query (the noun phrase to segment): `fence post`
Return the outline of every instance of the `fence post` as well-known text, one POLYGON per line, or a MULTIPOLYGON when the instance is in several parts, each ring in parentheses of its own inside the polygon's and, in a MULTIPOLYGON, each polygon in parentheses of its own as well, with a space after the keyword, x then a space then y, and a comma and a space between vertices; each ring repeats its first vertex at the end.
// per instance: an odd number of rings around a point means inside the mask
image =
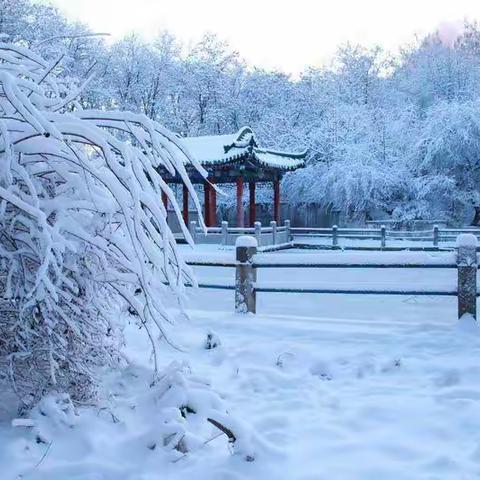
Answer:
POLYGON ((434 225, 433 230, 433 246, 437 247, 439 243, 439 229, 438 225, 434 225))
POLYGON ((284 225, 285 225, 286 237, 286 241, 287 243, 291 241, 291 224, 290 220, 285 220, 284 225))
POLYGON ((470 314, 476 319, 477 276, 477 238, 472 234, 462 234, 457 237, 456 245, 457 247, 458 297, 458 316, 459 320, 465 314, 470 314))
POLYGON ((223 245, 228 245, 228 221, 223 221, 222 220, 221 225, 222 244, 223 245))
POLYGON ((260 247, 262 243, 261 240, 261 229, 262 227, 261 222, 257 221, 254 223, 255 239, 256 237, 258 247, 260 247))
POLYGON ((271 221, 270 224, 272 231, 272 244, 274 245, 276 244, 277 234, 277 222, 275 221, 271 221))
POLYGON ((337 225, 333 225, 332 228, 332 246, 338 246, 338 227, 337 225))
POLYGON ((254 286, 256 279, 256 270, 253 264, 253 257, 257 252, 257 242, 255 238, 251 236, 241 236, 237 238, 235 245, 236 247, 236 270, 235 293, 235 313, 256 313, 256 294, 254 286))
POLYGON ((189 231, 194 243, 196 243, 196 221, 191 221, 189 225, 189 231))
POLYGON ((380 234, 381 232, 381 248, 385 248, 386 244, 386 229, 385 225, 381 225, 380 234))

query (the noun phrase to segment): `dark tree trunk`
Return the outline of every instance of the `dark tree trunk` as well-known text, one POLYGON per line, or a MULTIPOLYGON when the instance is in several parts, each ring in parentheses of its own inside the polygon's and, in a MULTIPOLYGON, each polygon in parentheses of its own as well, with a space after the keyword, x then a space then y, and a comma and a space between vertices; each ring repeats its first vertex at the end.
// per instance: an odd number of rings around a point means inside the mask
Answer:
POLYGON ((480 206, 475 206, 474 209, 474 217, 471 223, 472 226, 480 226, 480 206))

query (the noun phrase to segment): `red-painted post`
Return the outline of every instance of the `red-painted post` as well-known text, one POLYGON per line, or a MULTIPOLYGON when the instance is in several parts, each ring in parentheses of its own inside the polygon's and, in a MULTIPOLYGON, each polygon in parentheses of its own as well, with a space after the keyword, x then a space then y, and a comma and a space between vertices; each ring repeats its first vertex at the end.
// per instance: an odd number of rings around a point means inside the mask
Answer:
POLYGON ((256 220, 256 206, 255 189, 256 185, 254 181, 250 182, 249 183, 249 226, 253 228, 256 220))
POLYGON ((214 179, 211 179, 210 181, 212 185, 210 187, 210 203, 209 201, 210 211, 209 215, 210 221, 210 226, 216 226, 217 222, 217 217, 216 213, 217 209, 216 195, 216 191, 213 185, 215 183, 214 179))
POLYGON ((279 225, 280 221, 280 181, 281 180, 277 179, 274 182, 274 219, 279 225))
POLYGON ((238 177, 236 180, 236 190, 237 212, 237 227, 244 227, 244 220, 243 197, 243 177, 238 177))

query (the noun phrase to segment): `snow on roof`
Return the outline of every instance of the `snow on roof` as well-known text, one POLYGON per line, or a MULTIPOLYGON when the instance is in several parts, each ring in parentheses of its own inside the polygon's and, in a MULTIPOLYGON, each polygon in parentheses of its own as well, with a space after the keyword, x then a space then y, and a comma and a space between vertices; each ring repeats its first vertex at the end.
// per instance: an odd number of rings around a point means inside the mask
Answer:
POLYGON ((260 164, 274 168, 286 169, 287 170, 292 170, 303 167, 305 163, 304 160, 305 154, 286 154, 288 153, 270 151, 256 148, 253 153, 260 164))
POLYGON ((244 127, 234 134, 211 136, 188 137, 182 139, 183 142, 190 154, 205 167, 217 164, 229 163, 243 160, 249 157, 263 166, 275 169, 288 170, 293 170, 304 166, 304 159, 307 152, 291 153, 258 148, 253 131, 248 127, 244 127))

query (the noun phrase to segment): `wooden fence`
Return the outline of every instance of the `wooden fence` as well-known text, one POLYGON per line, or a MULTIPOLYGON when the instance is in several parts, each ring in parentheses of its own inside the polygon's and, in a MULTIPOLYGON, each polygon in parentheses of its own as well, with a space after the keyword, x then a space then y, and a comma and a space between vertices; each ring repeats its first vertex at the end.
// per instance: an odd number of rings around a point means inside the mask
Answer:
POLYGON ((448 254, 447 261, 440 259, 429 262, 420 262, 414 259, 399 262, 395 259, 387 261, 353 262, 347 257, 345 262, 339 254, 338 262, 322 261, 322 256, 318 256, 319 260, 304 262, 300 256, 298 262, 286 261, 282 261, 282 256, 274 257, 275 261, 267 256, 257 256, 257 247, 238 245, 236 249, 236 262, 216 261, 192 261, 187 263, 193 266, 234 267, 236 271, 234 285, 200 283, 199 287, 207 288, 235 290, 235 311, 239 313, 256 313, 256 299, 257 293, 271 292, 280 293, 356 294, 367 295, 401 295, 456 296, 458 300, 458 318, 467 313, 476 318, 477 278, 477 272, 478 266, 476 249, 476 239, 470 235, 461 235, 458 244, 457 252, 448 254), (457 289, 430 289, 426 288, 422 290, 406 288, 394 289, 374 288, 320 288, 289 285, 288 287, 263 285, 257 282, 257 272, 258 268, 295 268, 358 269, 457 269, 457 289))
POLYGON ((292 227, 290 230, 295 243, 296 237, 301 237, 306 239, 313 238, 325 239, 325 244, 329 244, 332 248, 340 248, 339 243, 339 239, 362 240, 371 240, 378 241, 377 245, 369 248, 382 249, 388 248, 389 242, 394 241, 428 242, 433 247, 438 248, 442 242, 450 242, 454 241, 458 235, 468 233, 480 237, 480 229, 476 228, 451 229, 445 228, 440 228, 436 225, 430 230, 417 230, 413 231, 389 230, 383 224, 379 229, 369 228, 340 228, 335 225, 332 227, 326 228, 292 227))

